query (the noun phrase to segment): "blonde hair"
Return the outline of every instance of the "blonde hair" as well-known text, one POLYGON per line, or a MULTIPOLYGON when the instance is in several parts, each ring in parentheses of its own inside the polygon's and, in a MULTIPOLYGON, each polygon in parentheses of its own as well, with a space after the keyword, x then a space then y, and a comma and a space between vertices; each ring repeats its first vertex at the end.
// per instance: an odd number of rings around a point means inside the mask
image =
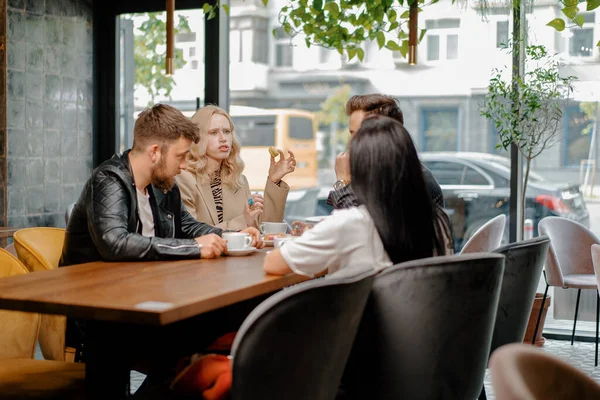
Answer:
POLYGON ((190 119, 198 126, 200 139, 198 143, 191 146, 191 150, 188 156, 188 170, 197 175, 202 183, 210 183, 213 171, 207 171, 207 158, 206 153, 208 142, 208 130, 211 119, 214 114, 219 114, 225 116, 229 121, 232 133, 232 146, 230 154, 227 159, 222 161, 220 172, 222 183, 229 186, 234 190, 240 189, 243 185, 242 173, 244 169, 244 163, 240 156, 241 145, 235 131, 235 127, 233 121, 226 111, 214 105, 208 105, 198 110, 190 119))

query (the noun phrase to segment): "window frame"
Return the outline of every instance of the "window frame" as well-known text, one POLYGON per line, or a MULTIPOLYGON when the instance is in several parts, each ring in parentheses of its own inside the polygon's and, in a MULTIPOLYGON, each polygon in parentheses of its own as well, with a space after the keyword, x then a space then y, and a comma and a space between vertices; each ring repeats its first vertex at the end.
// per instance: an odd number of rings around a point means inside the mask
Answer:
POLYGON ((456 133, 456 148, 449 150, 439 150, 442 151, 459 151, 461 146, 460 122, 461 120, 461 110, 459 105, 454 106, 436 107, 421 107, 420 112, 421 116, 420 133, 420 145, 421 151, 438 151, 436 150, 428 150, 426 146, 427 142, 427 138, 425 133, 427 129, 426 124, 426 113, 429 112, 452 111, 456 111, 457 116, 456 133))

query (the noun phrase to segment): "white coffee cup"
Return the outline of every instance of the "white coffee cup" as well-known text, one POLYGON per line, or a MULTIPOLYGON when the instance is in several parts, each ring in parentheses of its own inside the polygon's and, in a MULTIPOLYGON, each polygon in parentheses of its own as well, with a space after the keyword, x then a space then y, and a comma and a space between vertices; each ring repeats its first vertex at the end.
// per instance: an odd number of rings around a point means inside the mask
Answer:
POLYGON ((269 234, 286 233, 288 227, 287 223, 283 222, 282 223, 270 222, 264 222, 260 224, 260 229, 263 234, 269 234))
POLYGON ((252 239, 250 235, 246 233, 234 232, 228 232, 222 234, 222 238, 227 242, 227 250, 242 250, 246 249, 252 245, 252 239))
POLYGON ((283 246, 285 242, 290 241, 288 240, 293 240, 293 238, 290 234, 289 236, 283 237, 275 237, 274 240, 274 248, 279 248, 283 246))

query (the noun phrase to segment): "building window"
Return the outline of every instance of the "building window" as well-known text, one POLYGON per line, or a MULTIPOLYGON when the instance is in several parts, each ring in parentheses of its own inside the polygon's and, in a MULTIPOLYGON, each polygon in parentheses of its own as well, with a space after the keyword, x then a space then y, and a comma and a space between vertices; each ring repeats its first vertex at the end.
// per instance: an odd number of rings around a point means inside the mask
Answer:
POLYGON ((281 28, 276 30, 275 49, 275 67, 291 67, 293 64, 293 49, 291 41, 291 37, 281 28))
POLYGON ((496 48, 501 48, 505 47, 508 43, 509 37, 509 21, 496 21, 496 48))
POLYGON ((565 121, 564 144, 564 166, 579 166, 581 160, 587 159, 590 147, 590 142, 593 125, 593 121, 583 112, 577 107, 568 107, 564 115, 565 121))
POLYGON ((427 31, 426 35, 427 39, 427 60, 431 61, 458 59, 459 43, 459 37, 458 32, 460 25, 460 19, 448 19, 426 20, 425 25, 427 31))
POLYGON ((594 33, 595 13, 583 13, 584 23, 581 28, 577 26, 571 28, 567 35, 569 39, 568 47, 569 55, 575 57, 589 57, 593 56, 594 42, 594 33))
POLYGON ((196 55, 196 47, 190 47, 189 50, 189 57, 195 57, 196 55))
POLYGON ((199 64, 198 60, 192 60, 191 63, 191 69, 193 69, 197 70, 199 65, 199 64))
POLYGON ((244 17, 240 18, 232 18, 230 24, 230 62, 234 63, 243 62, 251 62, 264 64, 268 64, 268 56, 266 44, 268 41, 268 26, 266 18, 251 17, 253 18, 244 17))
POLYGON ((426 109, 422 110, 422 151, 458 151, 458 140, 459 112, 458 108, 447 108, 445 109, 426 109))

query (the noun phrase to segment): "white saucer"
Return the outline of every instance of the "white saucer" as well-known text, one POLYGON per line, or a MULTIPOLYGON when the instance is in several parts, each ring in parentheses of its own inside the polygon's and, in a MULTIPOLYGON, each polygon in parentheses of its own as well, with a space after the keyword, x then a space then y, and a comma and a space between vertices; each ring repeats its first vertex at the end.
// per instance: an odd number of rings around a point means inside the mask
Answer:
POLYGON ((227 254, 230 256, 243 256, 248 255, 254 252, 257 249, 254 247, 249 247, 247 248, 235 250, 228 250, 227 254))
POLYGON ((314 216, 305 218, 305 222, 312 223, 318 223, 330 216, 327 215, 323 215, 325 216, 314 216))

